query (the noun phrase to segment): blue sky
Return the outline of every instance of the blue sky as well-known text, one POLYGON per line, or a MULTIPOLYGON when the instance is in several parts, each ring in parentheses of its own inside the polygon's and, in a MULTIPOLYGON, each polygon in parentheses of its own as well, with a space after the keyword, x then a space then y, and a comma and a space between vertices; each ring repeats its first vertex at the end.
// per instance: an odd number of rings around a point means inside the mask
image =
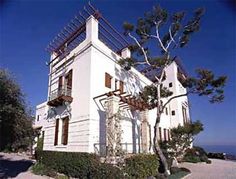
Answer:
MULTIPOLYGON (((188 73, 193 74, 194 69, 201 67, 213 70, 216 75, 228 75, 228 82, 225 91, 225 101, 220 104, 210 104, 205 97, 190 97, 192 119, 195 120, 199 119, 204 123, 205 129, 196 139, 196 143, 201 144, 211 144, 236 145, 236 63, 236 8, 225 1, 216 1, 212 0, 204 1, 152 1, 148 0, 144 1, 126 1, 116 0, 112 1, 92 1, 95 6, 100 10, 105 18, 115 27, 122 32, 122 23, 125 21, 133 22, 145 12, 151 9, 153 5, 159 4, 171 12, 183 10, 189 14, 198 7, 206 7, 206 13, 203 19, 200 32, 195 34, 186 48, 178 51, 178 56, 181 58, 188 73)), ((34 109, 37 104, 46 100, 47 92, 48 72, 48 68, 44 63, 49 60, 49 55, 44 49, 54 37, 86 3, 86 1, 64 0, 40 0, 32 1, 28 0, 8 1, 3 1, 0 1, 0 67, 9 69, 16 77, 22 87, 28 102, 34 109)))

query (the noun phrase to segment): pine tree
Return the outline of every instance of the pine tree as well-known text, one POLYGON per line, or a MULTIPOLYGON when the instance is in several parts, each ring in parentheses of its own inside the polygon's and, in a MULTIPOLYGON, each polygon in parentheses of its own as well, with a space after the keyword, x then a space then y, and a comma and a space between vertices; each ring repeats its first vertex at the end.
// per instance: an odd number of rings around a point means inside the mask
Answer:
POLYGON ((123 24, 124 30, 124 34, 133 40, 134 44, 129 47, 132 53, 132 58, 122 59, 118 62, 125 70, 129 70, 133 66, 139 68, 143 68, 150 67, 159 71, 159 75, 155 75, 155 80, 152 85, 145 87, 140 96, 144 101, 150 104, 153 108, 157 108, 156 120, 154 128, 153 147, 155 153, 160 159, 165 169, 165 174, 166 176, 170 174, 165 156, 160 148, 157 140, 157 136, 162 113, 166 106, 168 104, 174 99, 191 94, 195 94, 201 96, 208 96, 211 103, 222 102, 224 98, 224 93, 223 88, 227 78, 226 76, 215 77, 212 71, 204 69, 200 69, 196 70, 196 77, 189 77, 182 81, 183 85, 187 88, 187 93, 176 96, 173 96, 172 92, 167 88, 163 87, 162 83, 165 77, 165 69, 174 61, 174 57, 171 56, 171 52, 179 48, 185 47, 189 42, 192 35, 200 29, 200 23, 204 13, 204 9, 202 8, 196 9, 193 15, 189 20, 185 20, 186 12, 178 12, 170 14, 164 9, 159 6, 155 6, 152 10, 145 13, 143 17, 138 19, 136 25, 126 22, 123 24), (157 47, 155 52, 160 52, 157 54, 151 53, 150 47, 154 45, 157 47), (168 97, 167 103, 161 104, 161 97, 168 97), (161 37, 160 32, 165 31, 166 33, 161 37))

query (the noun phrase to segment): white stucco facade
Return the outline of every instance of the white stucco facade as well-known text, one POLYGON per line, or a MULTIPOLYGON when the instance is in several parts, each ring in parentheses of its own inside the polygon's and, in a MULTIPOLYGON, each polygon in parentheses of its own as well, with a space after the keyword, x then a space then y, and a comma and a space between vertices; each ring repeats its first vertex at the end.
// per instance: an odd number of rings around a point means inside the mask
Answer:
MULTIPOLYGON (((81 43, 64 58, 53 61, 50 65, 49 83, 48 90, 48 101, 38 105, 36 108, 36 115, 35 126, 42 126, 42 131, 44 131, 44 150, 64 151, 85 152, 98 152, 105 148, 106 144, 106 113, 104 107, 106 99, 96 98, 97 96, 117 89, 117 84, 118 86, 121 80, 124 84, 124 92, 133 96, 138 95, 141 90, 147 85, 152 83, 149 79, 133 68, 129 71, 125 71, 116 63, 118 59, 130 56, 130 52, 127 48, 122 51, 121 56, 112 51, 109 47, 99 40, 98 35, 98 21, 91 15, 86 24, 86 39, 81 43), (64 76, 72 69, 72 87, 70 95, 73 99, 72 102, 53 107, 48 105, 52 91, 57 90, 60 76, 64 76), (62 118, 69 117, 68 134, 68 142, 66 145, 62 144, 62 127, 63 125, 62 118), (112 76, 111 83, 111 88, 105 87, 105 72, 112 76), (55 146, 56 120, 59 118, 57 136, 59 137, 55 146)), ((121 140, 123 150, 129 153, 135 153, 142 152, 141 125, 141 117, 143 112, 129 108, 124 108, 120 107, 121 115, 122 140, 121 140)), ((186 117, 188 121, 190 120, 189 113, 189 106, 187 97, 183 97, 172 100, 167 106, 167 110, 162 115, 160 124, 163 141, 165 131, 167 135, 168 130, 179 125, 184 125, 183 112, 183 106, 186 110, 186 117)), ((179 81, 177 75, 178 66, 174 61, 166 70, 166 79, 163 83, 167 87, 176 95, 186 93, 186 90, 179 81), (172 87, 169 86, 171 82, 172 87)), ((153 134, 153 129, 156 117, 156 110, 154 109, 146 112, 150 133, 147 134, 147 140, 152 140, 153 134)), ((152 151, 150 145, 148 151, 152 151)), ((51 59, 55 57, 53 53, 51 59)), ((163 99, 164 103, 167 99, 163 99)))

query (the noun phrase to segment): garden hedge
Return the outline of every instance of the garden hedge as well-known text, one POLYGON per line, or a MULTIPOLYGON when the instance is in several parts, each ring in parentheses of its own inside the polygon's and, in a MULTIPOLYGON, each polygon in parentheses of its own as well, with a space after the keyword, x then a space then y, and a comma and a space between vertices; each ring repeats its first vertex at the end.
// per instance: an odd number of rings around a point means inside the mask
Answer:
POLYGON ((99 158, 99 157, 94 154, 85 153, 73 152, 68 152, 46 151, 36 151, 36 158, 38 162, 60 173, 62 173, 66 175, 71 177, 82 178, 93 178, 97 179, 110 178, 117 178, 122 179, 123 175, 123 172, 118 168, 112 165, 108 164, 100 163, 99 158))
POLYGON ((42 151, 38 150, 40 151, 36 151, 36 157, 37 161, 50 169, 51 168, 57 172, 62 173, 68 176, 73 177, 79 178, 108 179, 112 178, 112 179, 135 178, 137 179, 146 178, 149 176, 156 176, 157 173, 158 163, 156 155, 146 154, 137 154, 125 159, 124 167, 119 168, 110 164, 102 163, 100 162, 99 157, 94 154, 73 152, 68 152, 46 151, 42 151))
POLYGON ((124 170, 126 174, 126 177, 129 178, 141 179, 146 178, 150 176, 156 176, 157 174, 157 169, 159 165, 158 160, 157 162, 157 157, 156 155, 148 154, 138 154, 125 159, 125 165, 124 170))

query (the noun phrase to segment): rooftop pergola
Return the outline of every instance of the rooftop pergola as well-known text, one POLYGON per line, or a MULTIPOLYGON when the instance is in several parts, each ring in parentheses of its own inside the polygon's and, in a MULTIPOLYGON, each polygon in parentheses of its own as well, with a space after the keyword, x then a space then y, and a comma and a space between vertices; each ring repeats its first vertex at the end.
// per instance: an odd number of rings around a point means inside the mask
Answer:
POLYGON ((129 43, 122 34, 121 34, 109 23, 95 7, 91 5, 90 1, 86 7, 85 5, 82 11, 81 11, 76 15, 74 17, 56 36, 49 44, 46 49, 49 53, 54 53, 56 54, 55 58, 50 61, 49 63, 51 63, 55 60, 59 58, 61 59, 67 55, 82 42, 85 40, 86 36, 86 21, 90 16, 94 16, 99 22, 99 39, 110 48, 110 49, 119 54, 121 50, 129 46, 129 43))

